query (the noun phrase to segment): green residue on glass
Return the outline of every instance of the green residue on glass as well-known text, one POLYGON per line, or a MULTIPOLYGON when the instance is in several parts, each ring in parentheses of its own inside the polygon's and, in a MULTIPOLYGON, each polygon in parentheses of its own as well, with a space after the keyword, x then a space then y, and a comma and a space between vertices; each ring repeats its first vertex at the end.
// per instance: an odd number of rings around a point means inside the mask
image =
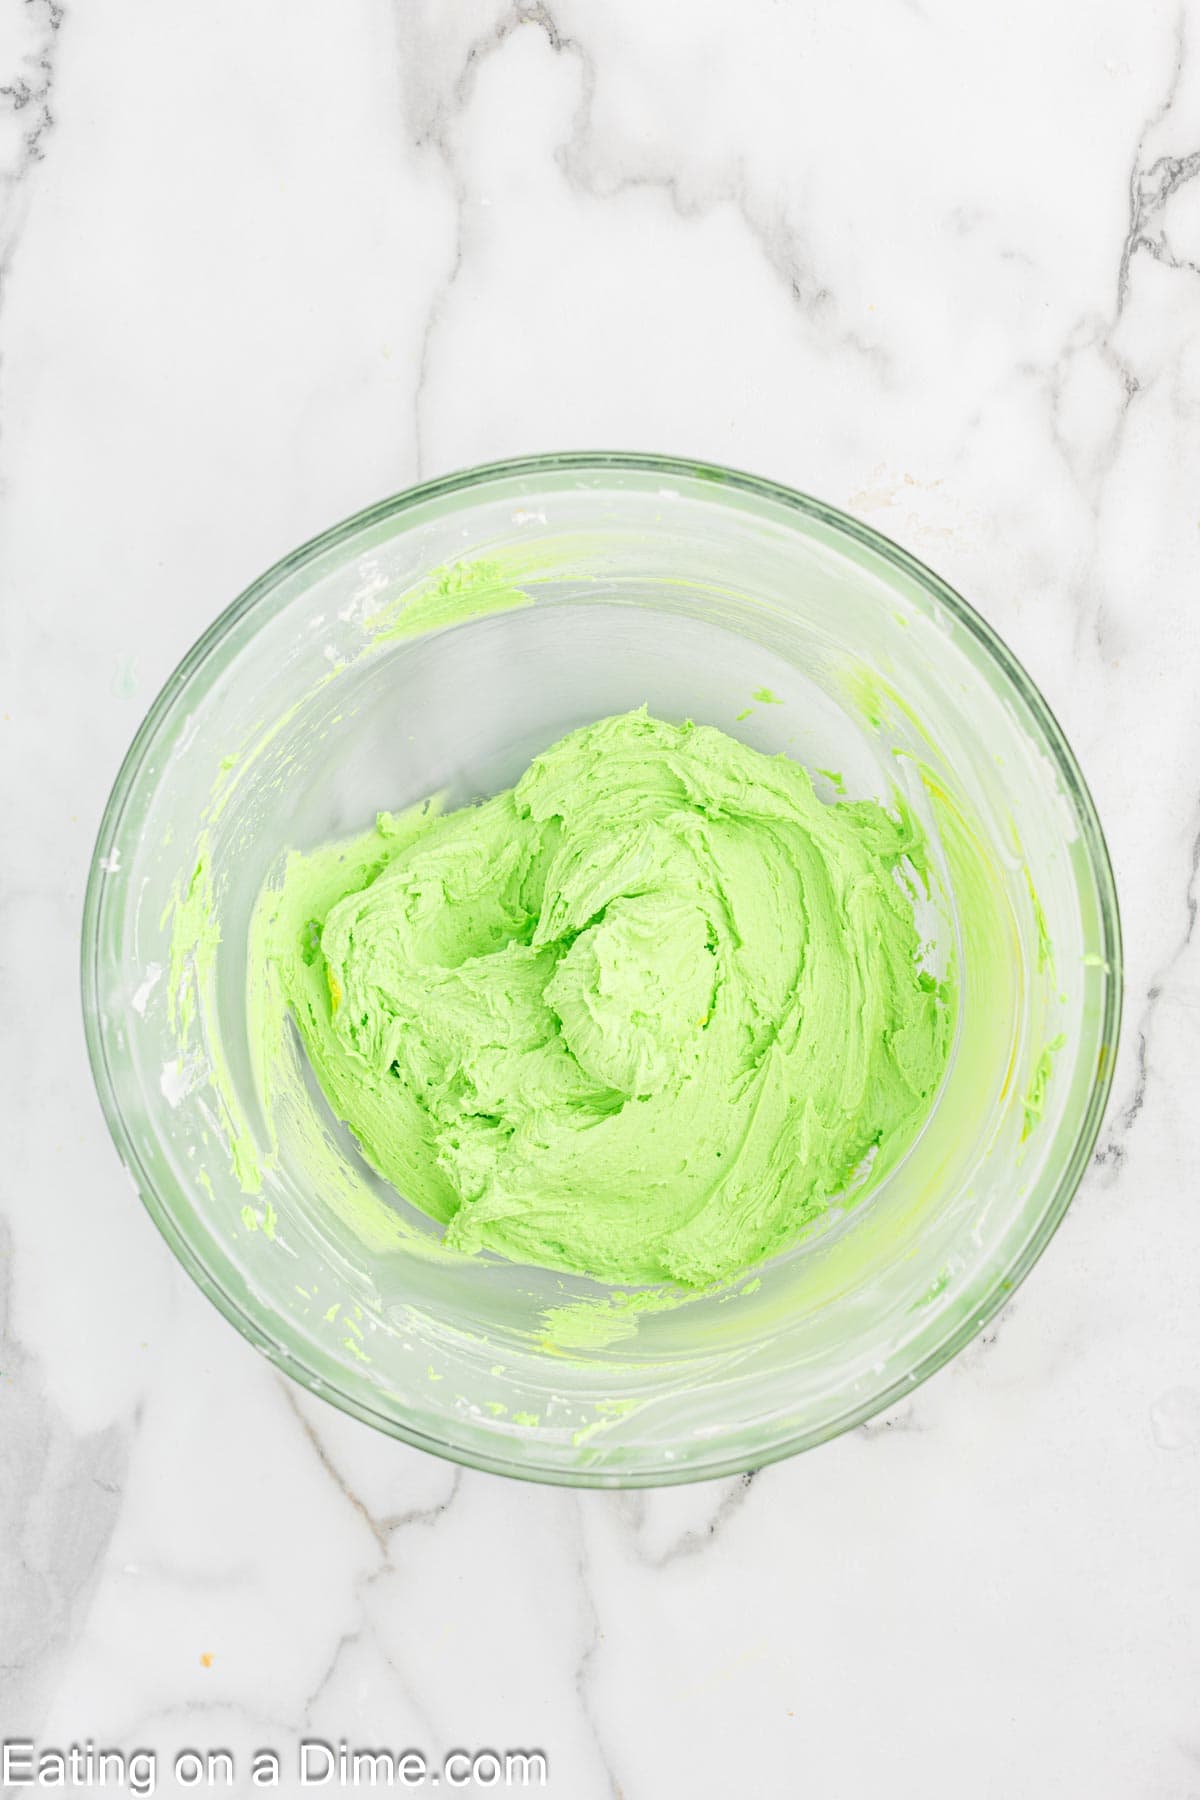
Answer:
POLYGON ((463 561, 437 570, 421 585, 400 595, 367 617, 363 626, 376 645, 445 628, 493 614, 534 604, 532 597, 514 578, 518 569, 530 573, 526 558, 463 561))
POLYGON ((1053 972, 1053 948, 1043 907, 1034 886, 1030 870, 1027 865, 1024 871, 1025 879, 1035 923, 1037 946, 1037 971, 1041 972, 1048 969, 1053 972))
POLYGON ((844 796, 846 789, 842 772, 826 768, 818 768, 816 772, 824 777, 831 785, 836 793, 844 796))
POLYGON ((1060 1033, 1049 1041, 1038 1058, 1031 1081, 1025 1095, 1023 1106, 1024 1121, 1021 1137, 1023 1143, 1044 1115, 1046 1095, 1053 1070, 1053 1058, 1064 1046, 1066 1041, 1065 1034, 1060 1033))
POLYGON ((682 1302, 695 1296, 679 1288, 662 1287, 655 1289, 619 1291, 593 1298, 583 1298, 547 1309, 542 1316, 542 1348, 551 1351, 593 1350, 605 1347, 636 1336, 640 1315, 671 1310, 682 1302))
POLYGON ((950 1279, 950 1274, 948 1270, 943 1270, 930 1284, 925 1293, 921 1295, 910 1310, 918 1310, 931 1304, 945 1291, 950 1279))
POLYGON ((855 662, 844 665, 838 672, 838 681, 843 692, 864 722, 874 730, 881 730, 885 723, 897 717, 902 718, 910 725, 920 741, 928 745, 929 740, 921 721, 913 708, 900 694, 893 685, 865 663, 855 662))
POLYGON ((620 1420, 634 1413, 645 1403, 636 1396, 597 1401, 594 1408, 597 1416, 591 1423, 578 1429, 572 1434, 571 1441, 575 1447, 582 1446, 609 1429, 620 1420))
MULTIPOLYGON (((768 687, 764 685, 752 691, 751 700, 756 704, 773 704, 780 705, 784 704, 783 700, 768 687)), ((735 715, 735 722, 741 722, 750 717, 754 709, 752 705, 746 707, 735 715)))
POLYGON ((186 879, 178 881, 159 923, 163 927, 171 923, 167 978, 168 1021, 176 1032, 181 1050, 187 1051, 197 1029, 206 1065, 207 1082, 215 1097, 226 1134, 235 1176, 243 1192, 256 1193, 261 1185, 261 1172, 253 1141, 240 1110, 236 1087, 217 1031, 208 1029, 208 1022, 215 1010, 212 1001, 220 936, 207 830, 202 831, 196 842, 195 861, 186 879))
POLYGON ((261 1213, 252 1205, 248 1203, 242 1206, 240 1213, 241 1222, 248 1232, 262 1232, 264 1236, 271 1240, 275 1240, 277 1220, 276 1210, 270 1201, 265 1201, 261 1213))

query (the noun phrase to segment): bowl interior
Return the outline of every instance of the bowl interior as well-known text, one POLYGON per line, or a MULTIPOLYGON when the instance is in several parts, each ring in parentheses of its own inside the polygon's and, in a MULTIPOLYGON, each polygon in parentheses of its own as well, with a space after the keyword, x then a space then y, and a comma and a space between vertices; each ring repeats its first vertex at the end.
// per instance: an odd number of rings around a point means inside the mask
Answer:
POLYGON ((218 621, 159 699, 122 770, 99 840, 85 930, 85 998, 94 1064, 114 1133, 150 1209, 182 1259, 239 1327, 315 1390, 397 1435, 482 1466, 562 1481, 632 1483, 715 1475, 816 1442, 873 1411, 937 1366, 1001 1304, 1051 1234, 1085 1165, 1108 1087, 1119 993, 1119 944, 1111 877, 1094 812, 1069 750, 1029 680, 966 605, 904 553, 830 510, 752 479, 643 458, 578 458, 502 466, 434 485, 364 514, 282 563, 218 621), (292 1034, 264 1049, 263 1022, 247 1015, 247 965, 256 900, 290 850, 313 848, 436 793, 457 805, 511 786, 533 756, 574 726, 643 705, 667 720, 693 719, 809 765, 824 797, 903 797, 924 820, 944 897, 923 922, 960 978, 959 1014, 951 1066, 927 1125, 905 1160, 856 1205, 834 1208, 786 1253, 721 1289, 662 1308, 658 1296, 442 1249, 439 1228, 374 1176, 315 1088, 292 1034))

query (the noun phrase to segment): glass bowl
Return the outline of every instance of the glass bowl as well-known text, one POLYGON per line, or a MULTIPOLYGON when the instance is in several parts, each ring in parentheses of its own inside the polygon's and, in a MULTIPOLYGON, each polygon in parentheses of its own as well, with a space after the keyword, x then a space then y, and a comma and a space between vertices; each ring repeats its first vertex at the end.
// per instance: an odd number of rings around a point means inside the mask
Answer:
POLYGON ((402 1440, 490 1471, 575 1485, 650 1485, 738 1472, 817 1444, 895 1402, 969 1342, 1028 1272, 1059 1223, 1089 1160, 1111 1080, 1121 995, 1118 908, 1102 832, 1079 768, 1047 705, 1013 656, 969 605, 905 551, 838 511, 765 480, 675 459, 621 454, 560 454, 468 470, 376 505, 288 556, 233 603, 190 652, 154 703, 121 768, 100 829, 82 927, 84 1013, 93 1072, 114 1140, 155 1222, 190 1275, 243 1335, 310 1390, 402 1440), (942 951, 958 963, 960 994, 953 1055, 936 1104, 909 1154, 854 1205, 835 1205, 787 1251, 725 1286, 658 1309, 640 1292, 443 1248, 438 1227, 376 1178, 312 1084, 282 1117, 266 1110, 246 996, 247 943, 255 901, 289 850, 323 844, 439 791, 457 805, 512 785, 533 756, 576 725, 643 705, 667 720, 695 719, 814 768, 823 798, 900 795, 922 815, 948 897, 942 951))

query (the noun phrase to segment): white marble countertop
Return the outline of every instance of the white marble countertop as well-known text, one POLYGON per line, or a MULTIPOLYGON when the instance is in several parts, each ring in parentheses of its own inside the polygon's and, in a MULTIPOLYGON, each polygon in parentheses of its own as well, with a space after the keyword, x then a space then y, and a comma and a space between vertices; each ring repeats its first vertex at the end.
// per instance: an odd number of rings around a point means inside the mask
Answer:
POLYGON ((157 1747, 162 1792, 183 1746, 233 1750, 278 1749, 286 1771, 302 1736, 422 1749, 541 1747, 563 1800, 765 1795, 887 1800, 1180 1800, 1200 1794, 1200 1208, 1197 1204, 1200 931, 1200 4, 1143 0, 971 7, 949 1, 577 0, 506 7, 496 0, 5 0, 0 13, 0 496, 3 569, 5 1177, 0 1232, 0 1738, 157 1747), (1127 939, 1127 1027, 1098 1157, 1053 1246, 997 1326, 891 1416, 755 1479, 639 1496, 573 1495, 468 1474, 379 1438, 289 1386, 191 1288, 132 1196, 93 1099, 75 977, 81 894, 99 810, 138 719, 178 657, 248 579, 315 530, 418 477, 514 452, 573 446, 660 449, 728 461, 822 495, 912 546, 973 600, 1014 647, 1061 717, 1093 787, 1116 863, 1127 939))

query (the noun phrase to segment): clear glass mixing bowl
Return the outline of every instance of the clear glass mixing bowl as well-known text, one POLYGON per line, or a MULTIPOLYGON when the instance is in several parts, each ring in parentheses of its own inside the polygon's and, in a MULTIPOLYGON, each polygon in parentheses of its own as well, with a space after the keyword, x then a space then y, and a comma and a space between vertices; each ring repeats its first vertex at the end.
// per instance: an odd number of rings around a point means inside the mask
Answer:
POLYGON ((913 558, 857 521, 764 480, 663 457, 578 453, 493 465, 428 484, 363 512, 287 557, 238 599, 195 646, 156 700, 122 767, 102 823, 84 910, 82 987, 92 1068, 114 1138, 156 1224, 199 1285, 249 1340, 315 1393, 406 1441, 488 1470, 579 1485, 648 1485, 738 1472, 823 1441, 893 1402, 955 1354, 1007 1299, 1055 1230, 1087 1164, 1110 1084, 1120 1005, 1120 933, 1112 874, 1092 801, 1064 736, 1026 673, 971 607, 913 558), (314 1091, 287 1119, 267 1119, 253 1077, 246 1007, 247 929, 256 896, 289 849, 313 847, 441 790, 456 804, 508 787, 536 753, 578 724, 643 705, 668 720, 695 719, 838 776, 850 796, 904 794, 925 819, 952 903, 939 929, 960 967, 960 1011, 950 1070, 926 1128, 905 1160, 870 1194, 743 1279, 662 1312, 562 1273, 443 1252, 436 1227, 376 1179, 314 1091), (336 1176, 308 1180, 314 1134, 336 1145, 336 1176), (765 686, 783 703, 753 704, 765 686))

